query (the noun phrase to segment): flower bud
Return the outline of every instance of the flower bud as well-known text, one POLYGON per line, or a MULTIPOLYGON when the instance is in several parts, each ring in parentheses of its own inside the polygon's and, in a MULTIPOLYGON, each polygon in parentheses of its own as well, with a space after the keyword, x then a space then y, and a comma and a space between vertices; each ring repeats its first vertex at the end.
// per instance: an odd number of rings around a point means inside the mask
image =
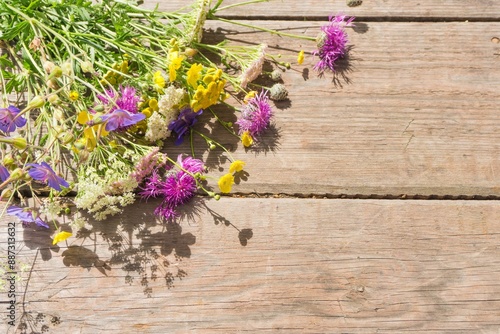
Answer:
POLYGON ((8 188, 4 189, 3 189, 0 195, 0 200, 9 199, 12 195, 12 190, 8 188))
POLYGON ((43 63, 43 67, 46 73, 49 74, 50 74, 55 67, 55 64, 53 62, 47 61, 43 63))
POLYGON ((45 103, 45 101, 43 97, 39 96, 35 96, 29 103, 28 106, 31 108, 38 108, 42 107, 45 103))
POLYGON ((11 178, 14 180, 18 180, 24 178, 25 175, 29 175, 30 174, 26 174, 21 168, 16 168, 11 174, 11 178))
POLYGON ((10 154, 6 154, 2 161, 2 164, 7 167, 15 163, 15 161, 12 155, 10 154))
POLYGON ((52 78, 58 78, 62 76, 63 72, 63 71, 60 66, 55 66, 52 70, 49 77, 52 78))
POLYGON ((56 79, 53 78, 48 80, 47 79, 46 84, 47 86, 52 89, 55 90, 59 89, 60 87, 56 79))
POLYGON ((60 141, 64 144, 68 144, 74 141, 74 135, 70 132, 62 132, 58 137, 60 141))
POLYGON ((71 208, 67 207, 65 208, 64 209, 64 213, 68 215, 71 214, 71 208))
POLYGON ((61 73, 62 76, 62 72, 63 73, 68 76, 71 76, 72 74, 72 66, 70 62, 66 62, 62 64, 61 73))
POLYGON ((185 49, 184 54, 188 57, 194 57, 198 52, 198 50, 197 49, 189 48, 189 47, 185 49))
POLYGON ((16 149, 20 150, 24 150, 27 146, 27 142, 25 138, 19 137, 13 139, 13 145, 16 149))
POLYGON ((91 73, 95 70, 93 68, 93 64, 89 61, 85 61, 80 64, 82 72, 85 73, 91 73))
POLYGON ((50 104, 55 105, 59 104, 60 102, 60 97, 59 99, 58 95, 52 94, 54 95, 50 95, 47 99, 50 104))
POLYGON ((218 194, 217 193, 214 197, 214 199, 218 201, 219 199, 220 201, 220 195, 218 194))
POLYGON ((212 143, 211 143, 209 147, 210 150, 215 150, 216 149, 216 145, 212 143))

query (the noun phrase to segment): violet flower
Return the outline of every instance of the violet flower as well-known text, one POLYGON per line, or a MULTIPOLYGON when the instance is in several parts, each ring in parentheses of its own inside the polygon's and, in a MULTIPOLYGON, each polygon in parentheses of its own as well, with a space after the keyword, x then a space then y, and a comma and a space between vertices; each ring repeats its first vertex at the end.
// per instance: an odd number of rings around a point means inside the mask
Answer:
POLYGON ((262 91, 260 94, 250 99, 241 112, 241 118, 236 121, 239 127, 239 135, 247 131, 254 137, 260 134, 268 127, 273 114, 271 106, 269 103, 269 99, 267 95, 267 91, 262 91))
POLYGON ((132 113, 126 110, 120 109, 116 109, 111 112, 100 117, 101 121, 106 122, 105 130, 109 132, 119 130, 124 130, 128 127, 133 125, 145 119, 147 116, 141 113, 137 114, 132 113))
POLYGON ((31 177, 35 180, 47 183, 49 186, 58 191, 61 191, 61 186, 65 187, 69 187, 69 183, 62 178, 58 176, 50 166, 45 162, 41 162, 40 164, 34 163, 26 165, 32 167, 28 172, 31 177))
POLYGON ((0 129, 4 132, 11 132, 16 130, 16 127, 22 127, 26 124, 27 120, 21 116, 17 115, 22 111, 14 106, 10 105, 9 107, 5 108, 0 108, 0 129))
POLYGON ((329 19, 330 23, 321 28, 322 31, 318 38, 318 50, 312 52, 312 54, 319 57, 319 61, 315 64, 314 69, 321 73, 328 69, 335 71, 335 62, 339 59, 344 57, 346 53, 346 45, 348 41, 347 35, 344 29, 345 26, 350 26, 355 17, 348 17, 344 15, 338 15, 336 16, 330 16, 329 19))
POLYGON ((194 112, 190 107, 185 107, 180 113, 177 119, 173 121, 169 124, 168 129, 175 132, 177 134, 177 138, 174 145, 179 145, 184 141, 184 136, 187 132, 197 121, 196 117, 202 114, 203 110, 199 110, 198 112, 194 112))
POLYGON ((1 182, 5 182, 10 176, 10 174, 6 167, 5 167, 2 165, 0 165, 0 178, 1 182))
POLYGON ((23 225, 23 227, 27 227, 30 223, 34 223, 39 226, 46 228, 49 228, 48 224, 45 222, 39 217, 33 218, 33 214, 31 210, 27 209, 25 209, 15 206, 11 206, 7 208, 7 214, 18 217, 21 221, 23 225))

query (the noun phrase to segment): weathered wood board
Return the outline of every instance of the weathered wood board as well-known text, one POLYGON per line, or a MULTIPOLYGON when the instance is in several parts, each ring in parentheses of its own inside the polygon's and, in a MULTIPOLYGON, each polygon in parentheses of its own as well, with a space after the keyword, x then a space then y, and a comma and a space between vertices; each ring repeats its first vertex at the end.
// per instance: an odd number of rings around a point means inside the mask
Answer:
MULTIPOLYGON (((140 204, 128 210, 124 216, 94 227, 84 239, 70 239, 69 249, 62 242, 58 248, 39 250, 25 297, 27 312, 35 318, 45 316, 35 329, 46 323, 50 333, 203 333, 272 332, 295 333, 395 333, 418 332, 445 333, 496 333, 500 328, 500 284, 498 280, 500 264, 500 201, 428 201, 297 199, 247 199, 225 198, 220 201, 207 201, 191 220, 183 220, 179 226, 171 225, 165 229, 154 225, 151 212, 155 203, 140 204), (173 279, 173 285, 168 289, 164 275, 173 279)), ((34 234, 23 231, 27 245, 21 251, 27 262, 34 258, 34 234)), ((2 223, 0 230, 2 236, 7 228, 2 223)))
MULTIPOLYGON (((376 195, 500 196, 500 133, 498 129, 500 96, 497 89, 500 84, 500 71, 493 70, 498 66, 500 45, 491 41, 500 31, 500 23, 359 23, 358 28, 348 30, 352 48, 348 61, 339 67, 339 75, 326 74, 320 79, 313 69, 316 59, 309 55, 302 67, 294 64, 298 50, 314 51, 313 43, 278 37, 235 26, 219 26, 229 39, 269 43, 271 54, 282 54, 282 59, 295 65, 283 74, 284 82, 289 91, 290 101, 276 102, 275 117, 276 129, 262 140, 262 148, 244 153, 238 139, 228 135, 222 142, 238 150, 233 157, 247 161, 248 180, 235 187, 236 192, 279 193, 306 195, 312 194, 376 195)), ((257 25, 314 36, 322 23, 307 22, 257 21, 257 25)), ((211 153, 208 160, 213 172, 218 173, 220 154, 211 153)), ((223 34, 207 33, 206 38, 220 38, 223 34)), ((190 152, 187 142, 180 150, 190 152)), ((221 119, 235 121, 222 114, 221 119)), ((200 139, 199 147, 206 147, 200 139)), ((166 152, 177 153, 175 149, 166 152)))
MULTIPOLYGON (((290 18, 296 19, 325 17, 341 12, 360 17, 374 19, 393 19, 397 18, 405 20, 412 19, 418 20, 435 19, 446 19, 465 20, 470 19, 485 20, 500 20, 500 2, 493 0, 442 0, 438 1, 432 0, 406 1, 388 0, 364 0, 360 6, 354 7, 347 6, 346 0, 330 0, 326 1, 306 0, 274 0, 243 7, 233 7, 220 12, 218 14, 243 18, 269 18, 273 19, 290 18)), ((153 8, 158 4, 159 9, 172 11, 183 7, 191 3, 182 1, 146 1, 146 6, 153 8)), ((243 0, 225 0, 222 7, 244 2, 243 0)), ((215 0, 211 3, 216 4, 215 0)))

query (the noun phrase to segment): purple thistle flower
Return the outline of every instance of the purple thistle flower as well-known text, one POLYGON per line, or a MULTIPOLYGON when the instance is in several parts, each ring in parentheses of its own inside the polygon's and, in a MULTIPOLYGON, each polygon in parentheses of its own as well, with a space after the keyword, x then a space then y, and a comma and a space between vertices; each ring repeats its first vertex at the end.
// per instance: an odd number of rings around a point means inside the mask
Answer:
POLYGON ((183 158, 180 154, 176 163, 184 170, 169 170, 164 180, 163 180, 157 168, 154 170, 151 176, 147 178, 145 183, 141 190, 140 195, 143 199, 163 197, 163 202, 154 210, 154 214, 167 220, 171 220, 178 216, 176 208, 186 203, 195 196, 198 186, 195 178, 190 173, 204 173, 204 163, 200 160, 189 157, 183 158))
POLYGON ((262 91, 260 94, 250 99, 246 105, 241 112, 241 118, 236 121, 239 127, 239 134, 249 131, 253 138, 261 133, 268 127, 273 114, 271 106, 269 103, 269 99, 267 95, 267 91, 262 91))
POLYGON ((146 177, 145 185, 139 189, 141 189, 142 190, 138 193, 142 198, 147 200, 151 197, 156 198, 160 197, 162 194, 162 187, 163 181, 159 173, 158 169, 154 169, 151 174, 147 179, 146 177))
POLYGON ((34 163, 30 164, 27 164, 27 166, 32 167, 28 172, 31 177, 35 180, 45 182, 51 187, 57 191, 61 191, 61 186, 65 187, 69 187, 69 183, 62 178, 58 176, 50 166, 46 162, 42 162, 39 164, 34 163))
POLYGON ((111 103, 111 112, 117 109, 122 109, 134 114, 138 113, 138 104, 142 97, 136 95, 136 88, 129 86, 124 87, 120 86, 120 96, 116 98, 116 94, 114 90, 107 90, 105 95, 99 95, 97 96, 102 103, 107 105, 111 103), (115 100, 116 99, 113 104, 110 100, 115 100))
POLYGON ((33 218, 33 214, 31 210, 30 209, 26 209, 20 208, 16 206, 11 206, 7 208, 7 214, 18 217, 21 221, 23 225, 23 227, 27 227, 30 223, 34 223, 39 226, 47 228, 49 228, 48 224, 45 222, 39 217, 33 218))
POLYGON ((21 111, 14 106, 10 105, 9 107, 5 108, 0 108, 0 129, 4 132, 11 132, 16 130, 16 127, 22 127, 26 124, 27 120, 21 116, 18 117, 18 115, 21 111))
POLYGON ((169 175, 166 179, 164 183, 162 192, 164 197, 164 204, 167 204, 169 207, 176 208, 176 207, 186 203, 195 195, 197 188, 196 180, 190 175, 184 172, 180 171, 176 173, 169 175))
POLYGON ((5 167, 2 165, 0 165, 0 178, 1 182, 3 182, 7 180, 10 176, 10 174, 6 167, 5 167))
POLYGON ((344 29, 344 26, 350 26, 355 17, 348 17, 344 15, 329 16, 329 23, 321 28, 322 32, 318 37, 318 49, 311 54, 319 56, 319 61, 315 64, 314 69, 321 73, 328 69, 335 71, 335 62, 339 59, 344 57, 346 53, 346 45, 348 41, 347 35, 344 29))
POLYGON ((107 122, 105 127, 106 131, 124 130, 128 127, 133 125, 145 119, 147 116, 141 113, 137 114, 132 113, 126 110, 120 109, 115 109, 109 113, 100 117, 103 122, 107 122))
POLYGON ((182 154, 180 154, 177 160, 177 164, 189 172, 194 174, 195 173, 203 173, 204 171, 204 164, 201 160, 190 157, 189 156, 184 159, 182 159, 182 154))
POLYGON ((196 117, 202 114, 203 110, 199 110, 198 112, 194 112, 190 107, 185 107, 180 113, 177 120, 173 121, 169 124, 168 129, 175 132, 177 134, 177 138, 174 145, 179 145, 183 142, 184 136, 187 132, 189 128, 193 126, 197 121, 196 117))

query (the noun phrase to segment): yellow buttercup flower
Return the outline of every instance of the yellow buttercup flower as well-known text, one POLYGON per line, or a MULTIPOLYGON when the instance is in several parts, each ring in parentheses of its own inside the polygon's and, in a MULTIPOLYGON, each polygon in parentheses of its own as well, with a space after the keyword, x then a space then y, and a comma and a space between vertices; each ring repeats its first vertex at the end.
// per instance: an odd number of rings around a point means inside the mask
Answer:
POLYGON ((165 79, 161 71, 156 71, 153 75, 153 80, 155 87, 155 88, 159 93, 163 93, 163 88, 165 87, 166 83, 165 79))
POLYGON ((245 131, 241 136, 241 140, 243 145, 246 147, 250 147, 253 143, 253 139, 249 132, 250 131, 245 131))
POLYGON ((72 233, 63 231, 61 231, 54 236, 53 241, 53 245, 57 244, 58 243, 67 239, 72 236, 72 233))
POLYGON ((176 80, 177 75, 176 71, 181 67, 183 59, 185 59, 181 56, 179 56, 179 52, 178 51, 174 51, 170 53, 169 54, 169 67, 168 65, 169 71, 169 78, 170 82, 172 82, 176 80))
POLYGON ((234 183, 234 177, 232 174, 228 173, 220 177, 219 181, 218 179, 218 184, 219 188, 222 193, 229 193, 231 190, 232 186, 234 183))
POLYGON ((297 62, 300 66, 303 63, 304 59, 304 52, 305 51, 301 50, 298 55, 297 60, 297 62))
POLYGON ((236 160, 232 162, 229 168, 229 172, 231 173, 238 172, 242 171, 246 163, 240 160, 236 160))
POLYGON ((71 91, 69 94, 69 98, 71 101, 75 101, 78 100, 79 96, 79 93, 76 91, 71 91))
POLYGON ((195 63, 191 66, 187 73, 187 81, 192 87, 196 89, 198 86, 198 80, 199 80, 201 76, 201 72, 203 68, 204 67, 200 64, 195 63))

